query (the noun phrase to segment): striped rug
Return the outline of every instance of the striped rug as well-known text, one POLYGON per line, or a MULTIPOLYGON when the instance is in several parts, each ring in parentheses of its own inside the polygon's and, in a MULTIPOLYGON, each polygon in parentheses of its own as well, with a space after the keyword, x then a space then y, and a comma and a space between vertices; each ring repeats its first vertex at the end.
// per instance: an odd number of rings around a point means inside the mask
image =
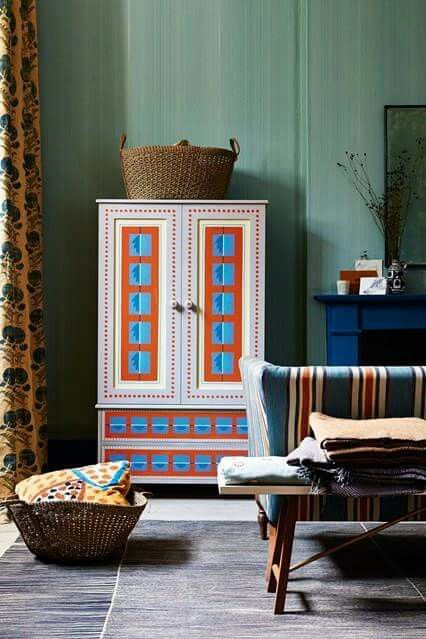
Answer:
MULTIPOLYGON (((249 522, 145 521, 135 529, 121 565, 66 567, 44 564, 34 559, 19 541, 0 560, 0 639, 86 639, 275 639, 424 639, 426 626, 426 566, 423 560, 426 542, 424 524, 403 524, 331 558, 325 558, 295 573, 290 580, 287 613, 281 616, 272 615, 273 595, 265 593, 263 577, 267 546, 259 537, 257 525, 249 522)), ((294 560, 302 559, 365 529, 365 524, 352 522, 344 524, 302 523, 297 526, 294 560)))
POLYGON ((36 560, 19 537, 0 559, 0 639, 99 639, 102 633, 110 606, 117 579, 118 562, 77 566, 59 565, 36 560))

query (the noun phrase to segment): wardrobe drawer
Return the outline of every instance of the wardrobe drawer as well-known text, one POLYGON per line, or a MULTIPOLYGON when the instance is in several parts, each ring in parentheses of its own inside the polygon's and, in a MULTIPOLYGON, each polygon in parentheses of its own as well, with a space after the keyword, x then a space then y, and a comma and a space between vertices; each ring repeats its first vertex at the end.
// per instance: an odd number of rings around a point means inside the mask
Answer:
POLYGON ((240 448, 199 448, 195 444, 184 448, 172 447, 157 447, 151 442, 150 447, 103 446, 101 452, 101 461, 111 461, 128 460, 131 465, 131 475, 134 482, 142 481, 156 483, 163 481, 170 481, 178 483, 187 481, 197 483, 216 482, 217 466, 222 457, 235 455, 242 456, 247 456, 247 450, 240 448))
POLYGON ((166 407, 162 409, 140 409, 106 410, 101 412, 101 440, 117 440, 126 439, 139 440, 154 439, 182 440, 196 439, 207 440, 228 439, 247 440, 247 420, 245 410, 198 410, 170 409, 166 407))

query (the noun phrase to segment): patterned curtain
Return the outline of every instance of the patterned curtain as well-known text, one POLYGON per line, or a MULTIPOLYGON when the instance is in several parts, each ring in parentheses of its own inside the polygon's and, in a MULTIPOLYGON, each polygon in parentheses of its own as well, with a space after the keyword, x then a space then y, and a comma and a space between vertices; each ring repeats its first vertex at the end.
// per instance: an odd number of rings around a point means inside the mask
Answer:
POLYGON ((41 185, 38 65, 35 0, 0 0, 0 142, 0 419, 0 499, 12 493, 17 482, 26 477, 45 469, 47 447, 45 357, 43 322, 41 215, 41 185))

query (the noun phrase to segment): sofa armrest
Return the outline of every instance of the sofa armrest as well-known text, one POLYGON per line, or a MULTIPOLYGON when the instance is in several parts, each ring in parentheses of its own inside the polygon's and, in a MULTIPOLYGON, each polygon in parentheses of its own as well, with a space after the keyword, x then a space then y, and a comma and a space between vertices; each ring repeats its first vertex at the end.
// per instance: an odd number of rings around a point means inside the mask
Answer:
POLYGON ((248 425, 248 444, 249 456, 266 456, 270 455, 270 449, 268 433, 268 427, 266 415, 263 391, 262 380, 264 369, 271 365, 263 361, 252 357, 245 357, 240 359, 240 367, 246 406, 248 425))

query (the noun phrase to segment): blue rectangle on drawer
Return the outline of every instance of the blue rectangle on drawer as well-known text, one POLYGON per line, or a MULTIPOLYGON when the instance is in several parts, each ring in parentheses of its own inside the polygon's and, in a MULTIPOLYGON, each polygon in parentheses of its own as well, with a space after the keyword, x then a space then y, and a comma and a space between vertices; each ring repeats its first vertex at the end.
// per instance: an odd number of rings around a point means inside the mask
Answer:
POLYGON ((110 454, 108 460, 112 462, 127 460, 125 453, 118 452, 110 454))
POLYGON ((232 432, 232 419, 229 417, 217 417, 216 420, 216 429, 215 429, 217 434, 231 434, 232 432))
POLYGON ((131 418, 130 425, 130 429, 132 433, 137 434, 146 434, 147 432, 147 418, 145 417, 132 416, 131 418))
POLYGON ((168 422, 168 418, 166 417, 154 417, 152 420, 152 430, 153 434, 167 434, 169 429, 168 422))
POLYGON ((176 434, 188 434, 190 431, 190 426, 189 417, 185 417, 181 416, 183 417, 174 417, 173 422, 173 432, 176 434))
POLYGON ((169 459, 168 455, 162 454, 156 454, 152 455, 152 470, 158 472, 164 472, 168 470, 169 460, 169 459))
POLYGON ((211 432, 211 422, 209 417, 196 417, 194 421, 194 429, 196 434, 210 434, 211 432))
POLYGON ((211 470, 211 456, 209 455, 196 455, 195 458, 195 468, 196 472, 207 472, 211 470))
POLYGON ((147 469, 147 456, 145 455, 138 454, 134 454, 132 455, 131 456, 131 468, 135 471, 146 471, 147 469))
POLYGON ((190 469, 190 459, 189 455, 174 455, 173 458, 173 469, 177 472, 188 472, 190 469))
POLYGON ((122 416, 112 416, 109 423, 110 425, 110 432, 113 433, 121 434, 126 432, 126 418, 122 416))
POLYGON ((248 429, 247 418, 245 417, 240 417, 238 418, 237 419, 237 433, 241 435, 247 434, 248 433, 248 429))

